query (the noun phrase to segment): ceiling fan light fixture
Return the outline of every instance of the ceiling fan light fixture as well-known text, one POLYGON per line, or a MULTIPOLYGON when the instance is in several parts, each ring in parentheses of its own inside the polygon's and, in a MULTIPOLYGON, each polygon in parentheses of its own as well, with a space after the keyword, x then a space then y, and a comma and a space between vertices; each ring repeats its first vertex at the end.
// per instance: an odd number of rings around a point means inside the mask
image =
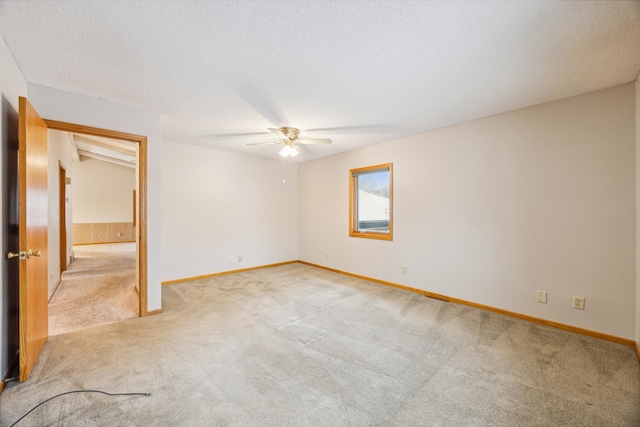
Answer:
POLYGON ((294 157, 298 155, 299 153, 299 149, 293 145, 287 144, 282 149, 279 153, 281 156, 286 157, 294 157))
POLYGON ((276 141, 264 142, 248 143, 247 146, 253 146, 269 144, 282 144, 282 148, 279 152, 280 156, 285 158, 289 157, 289 158, 297 156, 301 152, 297 144, 331 144, 333 140, 326 138, 309 138, 299 139, 299 131, 297 128, 287 127, 283 127, 279 128, 269 128, 267 129, 280 139, 276 141))

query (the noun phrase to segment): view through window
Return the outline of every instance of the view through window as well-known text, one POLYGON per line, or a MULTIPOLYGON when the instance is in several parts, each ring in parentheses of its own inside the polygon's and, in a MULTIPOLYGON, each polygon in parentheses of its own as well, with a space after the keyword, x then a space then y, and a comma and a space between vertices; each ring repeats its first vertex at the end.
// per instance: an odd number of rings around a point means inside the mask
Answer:
POLYGON ((350 236, 388 240, 392 240, 392 163, 350 170, 350 236))

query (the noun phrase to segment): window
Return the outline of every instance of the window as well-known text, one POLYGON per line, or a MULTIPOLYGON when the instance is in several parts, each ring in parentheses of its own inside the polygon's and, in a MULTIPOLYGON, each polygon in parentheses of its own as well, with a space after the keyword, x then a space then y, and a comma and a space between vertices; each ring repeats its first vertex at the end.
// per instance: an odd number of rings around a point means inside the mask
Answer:
POLYGON ((349 233, 350 237, 359 237, 386 240, 392 240, 392 163, 385 164, 350 170, 350 186, 349 233))

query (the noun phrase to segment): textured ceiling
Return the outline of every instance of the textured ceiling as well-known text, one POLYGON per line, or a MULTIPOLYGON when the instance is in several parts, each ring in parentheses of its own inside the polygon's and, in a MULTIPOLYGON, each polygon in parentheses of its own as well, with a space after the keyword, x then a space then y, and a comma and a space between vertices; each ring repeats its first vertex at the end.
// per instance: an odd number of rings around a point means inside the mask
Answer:
POLYGON ((303 146, 299 162, 371 144, 633 81, 640 70, 640 2, 534 1, 523 2, 335 1, 5 1, 0 2, 0 31, 28 82, 161 112, 164 139, 277 158, 278 147, 271 145, 247 147, 245 143, 275 140, 267 127, 293 126, 301 129, 301 137, 334 139, 331 146, 303 146))

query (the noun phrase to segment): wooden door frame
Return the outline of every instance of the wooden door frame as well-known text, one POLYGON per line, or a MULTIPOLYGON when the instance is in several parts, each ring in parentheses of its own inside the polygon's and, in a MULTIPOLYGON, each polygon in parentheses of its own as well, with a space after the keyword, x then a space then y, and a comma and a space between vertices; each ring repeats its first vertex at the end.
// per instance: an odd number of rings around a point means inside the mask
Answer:
POLYGON ((58 173, 59 191, 59 225, 60 265, 60 277, 62 273, 67 270, 68 264, 67 252, 68 252, 67 244, 66 209, 66 168, 63 163, 59 161, 58 173))
POLYGON ((137 260, 139 300, 139 316, 144 317, 148 315, 148 285, 147 260, 148 256, 147 251, 147 137, 133 134, 99 128, 45 119, 44 120, 49 129, 75 133, 79 133, 102 137, 124 140, 138 144, 137 157, 137 177, 139 190, 137 199, 138 209, 138 213, 136 233, 137 250, 138 254, 137 260))

